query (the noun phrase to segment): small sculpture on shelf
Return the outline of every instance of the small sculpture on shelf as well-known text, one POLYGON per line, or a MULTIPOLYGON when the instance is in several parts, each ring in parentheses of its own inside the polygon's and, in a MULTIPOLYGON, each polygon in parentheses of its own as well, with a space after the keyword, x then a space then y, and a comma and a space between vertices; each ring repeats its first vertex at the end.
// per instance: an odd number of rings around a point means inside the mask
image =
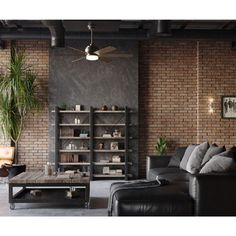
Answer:
POLYGON ((111 108, 113 112, 114 111, 117 111, 118 110, 118 106, 114 105, 113 104, 111 108))
POLYGON ((82 146, 79 147, 80 150, 88 150, 88 148, 84 142, 83 141, 82 146))
POLYGON ((121 161, 121 160, 120 156, 112 156, 112 162, 115 163, 120 163, 121 161))
POLYGON ((121 136, 121 131, 120 131, 116 129, 113 133, 113 137, 116 138, 120 138, 121 136))
POLYGON ((98 145, 98 149, 101 150, 105 149, 104 148, 104 143, 99 143, 98 145))
POLYGON ((119 150, 119 146, 118 142, 111 142, 110 147, 111 150, 119 150))
POLYGON ((103 105, 101 109, 103 111, 107 111, 108 109, 109 108, 105 105, 103 105))

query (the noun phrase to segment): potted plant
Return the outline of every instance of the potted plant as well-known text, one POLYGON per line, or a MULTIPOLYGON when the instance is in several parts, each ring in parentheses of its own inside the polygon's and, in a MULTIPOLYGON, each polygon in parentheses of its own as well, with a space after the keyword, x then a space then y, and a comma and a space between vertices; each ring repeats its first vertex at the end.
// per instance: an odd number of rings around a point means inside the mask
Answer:
POLYGON ((158 154, 160 155, 164 155, 166 153, 167 147, 167 142, 165 138, 164 137, 160 137, 157 141, 156 146, 155 144, 155 148, 158 154))
POLYGON ((5 76, 0 76, 0 128, 5 139, 11 140, 11 145, 15 146, 15 163, 17 163, 17 150, 18 142, 20 138, 23 128, 24 120, 28 112, 32 111, 32 109, 38 108, 38 100, 36 96, 36 75, 32 73, 29 67, 25 63, 25 56, 23 52, 19 52, 17 49, 13 48, 11 54, 11 58, 9 66, 7 68, 7 72, 5 76))

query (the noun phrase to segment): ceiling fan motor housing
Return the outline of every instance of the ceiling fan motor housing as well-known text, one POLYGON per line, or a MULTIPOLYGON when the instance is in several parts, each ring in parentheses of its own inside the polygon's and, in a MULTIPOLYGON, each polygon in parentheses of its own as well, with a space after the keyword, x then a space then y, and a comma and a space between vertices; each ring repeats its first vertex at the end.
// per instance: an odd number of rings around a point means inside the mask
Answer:
MULTIPOLYGON (((92 44, 88 45, 85 49, 85 53, 88 54, 95 54, 95 52, 99 50, 94 44, 92 44)), ((98 54, 97 52, 96 54, 98 54)))

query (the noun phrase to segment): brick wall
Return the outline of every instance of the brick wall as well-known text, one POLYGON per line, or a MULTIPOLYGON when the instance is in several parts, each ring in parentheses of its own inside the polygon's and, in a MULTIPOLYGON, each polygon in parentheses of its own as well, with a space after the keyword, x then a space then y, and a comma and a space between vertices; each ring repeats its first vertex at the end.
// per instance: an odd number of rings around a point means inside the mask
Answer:
POLYGON ((199 141, 206 140, 220 144, 224 144, 228 147, 236 144, 236 119, 221 119, 221 95, 232 95, 236 96, 236 52, 231 50, 231 42, 201 42, 199 49, 199 122, 199 141), (215 111, 212 115, 207 112, 207 105, 209 97, 211 97, 215 100, 213 104, 215 111))
POLYGON ((200 142, 206 140, 229 146, 235 144, 236 140, 235 128, 236 120, 221 119, 221 95, 236 95, 236 69, 235 65, 236 61, 236 52, 232 51, 230 42, 222 42, 188 41, 184 42, 176 41, 145 41, 140 44, 139 92, 140 112, 140 144, 139 148, 140 152, 140 172, 141 176, 145 176, 145 161, 147 154, 155 154, 154 146, 158 136, 165 136, 169 143, 168 153, 171 154, 177 146, 200 142), (214 98, 214 107, 215 111, 212 115, 208 113, 208 101, 209 97, 214 98))
MULTIPOLYGON (((5 75, 7 71, 6 72, 6 68, 10 59, 11 53, 11 45, 8 41, 5 46, 6 46, 5 49, 0 49, 0 75, 3 76, 5 75)), ((9 140, 5 140, 2 133, 1 134, 1 129, 0 132, 0 145, 3 146, 8 146, 10 145, 10 141, 9 140)))
MULTIPOLYGON (((192 143, 200 142, 207 139, 212 142, 229 146, 235 144, 236 140, 235 128, 236 120, 221 119, 221 107, 220 100, 222 95, 235 95, 236 87, 236 52, 232 51, 230 47, 230 42, 185 41, 187 42, 173 41, 166 42, 162 41, 145 41, 140 43, 139 83, 140 137, 140 172, 143 177, 145 173, 145 161, 146 155, 155 153, 154 148, 157 137, 164 135, 169 142, 169 148, 168 153, 172 153, 175 147, 192 143), (215 112, 209 115, 207 105, 209 96, 214 98, 214 106, 215 112)), ((24 128, 21 139, 19 143, 19 162, 27 164, 28 169, 41 169, 48 157, 48 80, 49 46, 47 41, 18 41, 15 46, 25 50, 27 62, 38 75, 38 93, 41 103, 41 110, 29 114, 24 124, 24 128)), ((0 73, 4 74, 6 66, 10 59, 10 43, 5 50, 0 50, 0 73)))
MULTIPOLYGON (((19 141, 18 151, 18 155, 19 163, 24 163, 27 165, 27 169, 30 170, 42 169, 44 165, 48 159, 48 92, 49 60, 49 45, 47 41, 19 41, 12 43, 18 48, 25 51, 26 63, 30 66, 32 71, 37 74, 37 84, 38 88, 37 91, 37 95, 40 101, 40 109, 28 114, 24 122, 24 127, 21 138, 19 141)), ((0 56, 1 62, 3 61, 5 65, 1 65, 1 72, 5 71, 5 66, 9 61, 10 49, 0 50, 0 56)))

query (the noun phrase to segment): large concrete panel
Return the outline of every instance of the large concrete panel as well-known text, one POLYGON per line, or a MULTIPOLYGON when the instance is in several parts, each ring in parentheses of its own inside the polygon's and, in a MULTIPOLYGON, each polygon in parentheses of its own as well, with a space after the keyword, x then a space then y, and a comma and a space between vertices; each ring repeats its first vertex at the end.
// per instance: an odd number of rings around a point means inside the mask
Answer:
MULTIPOLYGON (((50 68, 49 91, 49 103, 50 111, 54 109, 55 106, 59 106, 64 103, 72 107, 77 104, 83 104, 86 110, 91 106, 100 108, 103 104, 109 107, 113 105, 120 107, 129 106, 133 111, 138 111, 138 43, 135 41, 96 41, 96 43, 99 48, 107 46, 114 46, 120 51, 134 55, 130 58, 116 58, 107 63, 102 61, 90 62, 85 60, 81 60, 73 63, 72 61, 80 57, 82 55, 67 47, 63 48, 50 49, 50 68)), ((138 141, 136 138, 131 144, 134 151, 131 157, 133 164, 132 171, 134 175, 138 175, 138 141)), ((50 142, 49 147, 50 159, 53 160, 54 156, 54 129, 53 125, 54 121, 53 113, 50 112, 50 125, 49 132, 50 142)), ((89 41, 73 41, 67 41, 67 45, 78 48, 82 50, 88 45, 89 41)), ((131 136, 138 138, 138 112, 137 114, 132 116, 132 122, 136 124, 137 126, 131 129, 131 136)))

